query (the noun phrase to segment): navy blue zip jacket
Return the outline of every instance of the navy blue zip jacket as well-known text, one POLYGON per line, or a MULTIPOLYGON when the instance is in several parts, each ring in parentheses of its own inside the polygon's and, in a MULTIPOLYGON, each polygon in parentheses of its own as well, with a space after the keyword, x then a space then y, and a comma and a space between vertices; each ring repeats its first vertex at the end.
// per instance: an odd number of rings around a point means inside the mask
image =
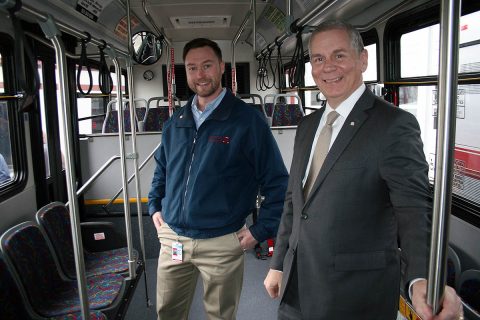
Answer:
POLYGON ((288 174, 277 145, 268 126, 260 113, 237 98, 228 90, 219 105, 203 123, 197 131, 191 109, 192 99, 166 122, 163 129, 161 146, 155 154, 156 166, 149 196, 149 214, 161 211, 163 219, 177 234, 197 239, 217 237, 239 230, 245 223, 246 218, 255 207, 256 197, 259 187, 264 198, 256 223, 249 228, 255 239, 261 241, 276 235, 283 207, 283 203, 288 180, 288 174))

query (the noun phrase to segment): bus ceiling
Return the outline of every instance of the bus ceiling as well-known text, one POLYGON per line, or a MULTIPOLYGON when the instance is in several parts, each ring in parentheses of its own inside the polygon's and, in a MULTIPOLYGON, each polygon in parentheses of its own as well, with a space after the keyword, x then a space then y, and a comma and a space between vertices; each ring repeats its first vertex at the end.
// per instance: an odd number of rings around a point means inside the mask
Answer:
MULTIPOLYGON (((295 39, 290 29, 298 30, 295 26, 299 27, 316 25, 323 20, 336 18, 347 21, 365 31, 389 17, 381 14, 387 12, 396 13, 408 9, 414 2, 417 6, 419 1, 407 0, 363 0, 359 1, 339 0, 307 1, 275 0, 210 0, 207 4, 201 1, 181 0, 50 0, 22 0, 24 4, 35 8, 40 11, 48 12, 61 22, 67 23, 74 28, 88 32, 95 37, 102 38, 116 47, 125 50, 127 42, 126 4, 130 4, 131 12, 130 18, 132 34, 141 31, 150 31, 156 34, 162 33, 165 42, 185 42, 197 37, 208 37, 214 40, 233 40, 254 3, 256 18, 256 36, 255 46, 257 55, 275 46, 275 40, 282 42, 282 51, 288 53, 294 51, 295 39), (68 17, 68 21, 61 21, 62 17, 68 17), (381 16, 382 20, 375 18, 381 16)), ((253 18, 246 25, 238 40, 243 41, 253 46, 253 18)))

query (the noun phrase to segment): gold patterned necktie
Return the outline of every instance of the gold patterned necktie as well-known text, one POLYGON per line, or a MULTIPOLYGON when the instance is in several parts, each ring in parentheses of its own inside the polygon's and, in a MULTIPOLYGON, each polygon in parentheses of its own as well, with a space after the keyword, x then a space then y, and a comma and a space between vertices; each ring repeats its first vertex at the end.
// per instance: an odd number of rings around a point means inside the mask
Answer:
POLYGON ((313 157, 311 163, 310 168, 306 182, 304 188, 304 194, 306 199, 311 190, 314 183, 326 157, 329 150, 330 143, 332 134, 332 126, 335 121, 340 115, 335 111, 331 111, 327 116, 326 124, 322 128, 317 140, 313 157))

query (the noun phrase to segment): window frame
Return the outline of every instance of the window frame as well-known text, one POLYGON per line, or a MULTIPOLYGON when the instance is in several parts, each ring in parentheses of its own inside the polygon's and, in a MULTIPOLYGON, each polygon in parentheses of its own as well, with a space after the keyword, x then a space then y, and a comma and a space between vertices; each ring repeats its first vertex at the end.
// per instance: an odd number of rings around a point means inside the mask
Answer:
MULTIPOLYGON (((14 169, 13 179, 0 187, 0 203, 19 193, 25 188, 28 178, 28 164, 26 154, 25 130, 24 123, 24 119, 27 115, 19 111, 18 99, 6 99, 8 111, 10 140, 12 158, 12 162, 14 169)), ((4 33, 0 33, 0 50, 2 57, 2 64, 4 84, 4 93, 0 94, 6 96, 14 96, 17 92, 17 87, 15 82, 14 63, 14 54, 13 50, 14 44, 14 40, 11 36, 4 33)))
MULTIPOLYGON (((384 33, 384 49, 385 87, 387 92, 386 99, 398 106, 399 98, 399 88, 402 86, 429 86, 438 84, 438 75, 432 76, 409 77, 402 78, 401 75, 400 39, 404 34, 424 28, 440 23, 440 7, 438 3, 430 2, 412 9, 394 17, 387 22, 384 33)), ((465 221, 477 227, 480 227, 480 204, 461 197, 452 192, 452 214, 465 221)), ((480 84, 480 72, 458 74, 458 85, 475 84, 480 84), (479 80, 472 80, 472 76, 478 79, 479 80)), ((463 1, 461 16, 480 10, 480 2, 476 1, 463 1)), ((433 185, 431 184, 431 194, 433 198, 433 185)))

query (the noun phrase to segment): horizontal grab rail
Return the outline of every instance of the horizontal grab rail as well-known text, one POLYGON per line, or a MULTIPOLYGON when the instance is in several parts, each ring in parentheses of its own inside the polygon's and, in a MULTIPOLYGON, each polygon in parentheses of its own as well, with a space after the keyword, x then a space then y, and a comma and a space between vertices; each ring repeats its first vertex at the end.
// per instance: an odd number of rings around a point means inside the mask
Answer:
MULTIPOLYGON (((98 177, 116 160, 120 159, 120 155, 115 155, 117 156, 113 156, 109 159, 107 161, 101 168, 97 170, 87 182, 79 189, 78 189, 76 194, 77 198, 83 194, 98 177)), ((65 204, 68 205, 68 202, 65 204)))
MULTIPOLYGON (((140 165, 139 168, 139 172, 153 156, 160 146, 161 144, 160 142, 155 148, 148 156, 140 165)), ((123 191, 123 187, 121 187, 118 191, 107 204, 106 204, 102 207, 105 209, 112 204, 121 193, 123 191)), ((127 181, 127 184, 131 182, 134 177, 134 174, 130 176, 127 181)))

